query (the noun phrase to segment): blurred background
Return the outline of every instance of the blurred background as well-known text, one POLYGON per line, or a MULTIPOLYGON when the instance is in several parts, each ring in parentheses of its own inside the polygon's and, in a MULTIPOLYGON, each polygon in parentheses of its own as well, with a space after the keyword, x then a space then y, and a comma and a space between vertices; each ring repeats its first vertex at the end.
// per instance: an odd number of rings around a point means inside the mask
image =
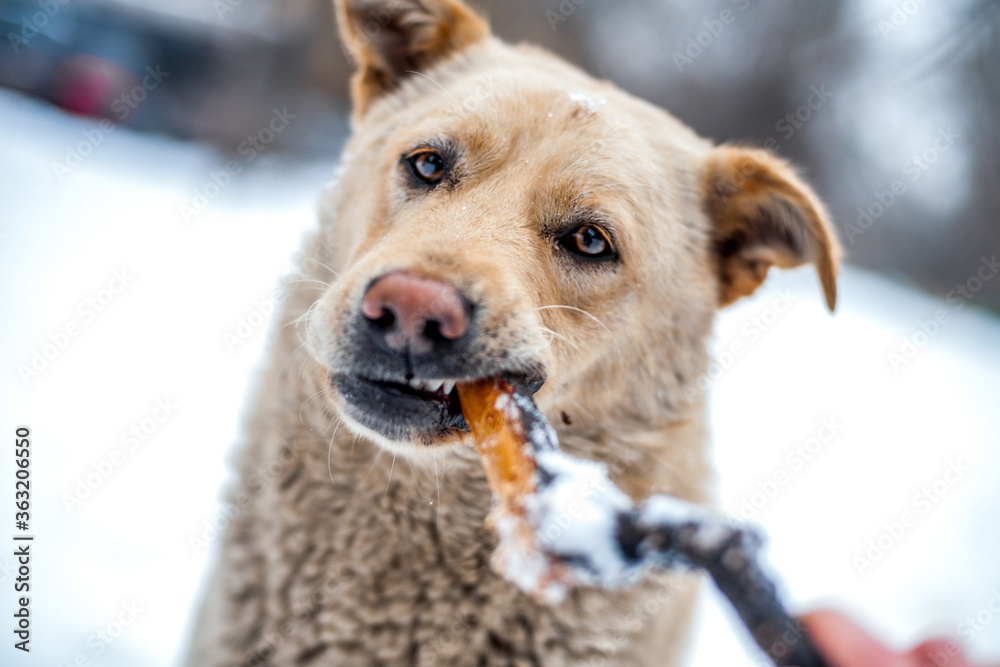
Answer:
MULTIPOLYGON (((1000 103, 1000 4, 996 0, 900 1, 825 0, 801 4, 764 0, 485 0, 477 3, 501 37, 542 44, 592 72, 666 108, 706 137, 768 146, 795 160, 821 192, 843 232, 850 260, 944 296, 966 279, 985 249, 1000 247, 1000 190, 994 186, 1000 169, 1000 140, 996 127, 1000 103)), ((139 0, 4 0, 0 5, 0 85, 44 99, 70 112, 209 144, 234 154, 244 139, 264 126, 276 105, 295 114, 297 120, 267 148, 295 159, 333 158, 344 137, 348 64, 338 48, 330 0, 176 0, 168 4, 139 0)), ((980 307, 1000 309, 1000 280, 986 284, 975 300, 980 307)))
MULTIPOLYGON (((896 646, 936 633, 960 639, 979 661, 1000 663, 1000 283, 1000 128, 1000 0, 615 0, 473 0, 503 39, 537 43, 667 109, 708 138, 767 146, 795 162, 832 210, 848 258, 835 317, 826 314, 810 268, 774 275, 764 291, 721 313, 713 345, 718 359, 709 373, 719 507, 762 525, 771 539, 767 553, 797 611, 827 604, 849 611, 896 646), (897 527, 907 512, 917 518, 901 535, 897 527)), ((330 0, 0 0, 0 360, 0 429, 27 424, 34 430, 35 643, 29 656, 2 645, 0 664, 121 667, 178 665, 225 517, 218 504, 240 442, 239 423, 265 355, 269 327, 304 234, 315 225, 317 193, 331 176, 347 132, 349 64, 338 46, 330 0)), ((690 666, 763 665, 725 605, 708 592, 700 612, 690 666)), ((13 613, 13 558, 0 555, 0 612, 13 613)), ((10 456, 0 457, 0 498, 10 497, 10 456)))

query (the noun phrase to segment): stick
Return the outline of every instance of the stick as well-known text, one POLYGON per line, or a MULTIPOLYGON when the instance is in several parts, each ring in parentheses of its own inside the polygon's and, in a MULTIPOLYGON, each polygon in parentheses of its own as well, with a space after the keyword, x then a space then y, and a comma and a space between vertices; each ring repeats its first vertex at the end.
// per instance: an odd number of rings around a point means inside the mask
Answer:
POLYGON ((610 588, 634 583, 651 570, 699 568, 706 571, 733 606, 756 643, 778 667, 826 667, 826 663, 802 629, 781 604, 775 585, 760 567, 758 556, 761 540, 756 532, 695 504, 665 495, 653 496, 638 507, 610 481, 604 465, 576 459, 561 452, 553 429, 530 397, 498 378, 457 385, 463 412, 475 439, 496 502, 488 519, 501 537, 492 565, 503 576, 544 602, 552 604, 562 600, 573 585, 592 585, 610 588), (567 507, 577 507, 575 525, 566 526, 567 507))

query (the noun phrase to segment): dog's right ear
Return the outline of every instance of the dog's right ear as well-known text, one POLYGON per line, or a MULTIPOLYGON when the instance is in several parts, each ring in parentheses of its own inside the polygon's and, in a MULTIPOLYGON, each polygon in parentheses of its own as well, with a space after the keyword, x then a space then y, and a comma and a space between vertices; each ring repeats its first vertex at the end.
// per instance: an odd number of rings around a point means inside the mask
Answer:
POLYGON ((395 89, 405 77, 428 68, 467 47, 489 36, 489 27, 485 21, 459 0, 335 0, 341 36, 344 46, 358 68, 352 80, 352 94, 355 118, 361 117, 374 99, 395 89))

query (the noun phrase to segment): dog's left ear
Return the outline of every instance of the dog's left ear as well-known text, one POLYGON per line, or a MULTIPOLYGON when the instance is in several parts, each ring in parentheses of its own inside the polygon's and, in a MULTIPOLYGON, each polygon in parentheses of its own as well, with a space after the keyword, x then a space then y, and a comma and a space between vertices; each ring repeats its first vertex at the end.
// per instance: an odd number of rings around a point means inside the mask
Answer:
POLYGON ((490 35, 488 24, 459 0, 335 0, 336 9, 342 42, 358 68, 352 80, 352 94, 356 118, 362 116, 374 99, 395 89, 405 77, 424 70, 490 35))
POLYGON ((705 208, 713 224, 712 240, 719 281, 719 305, 724 306, 752 293, 762 284, 771 266, 790 268, 812 261, 817 269, 829 309, 833 312, 836 302, 836 279, 841 251, 826 210, 818 198, 786 162, 766 151, 721 145, 711 152, 706 162, 702 186, 705 208))

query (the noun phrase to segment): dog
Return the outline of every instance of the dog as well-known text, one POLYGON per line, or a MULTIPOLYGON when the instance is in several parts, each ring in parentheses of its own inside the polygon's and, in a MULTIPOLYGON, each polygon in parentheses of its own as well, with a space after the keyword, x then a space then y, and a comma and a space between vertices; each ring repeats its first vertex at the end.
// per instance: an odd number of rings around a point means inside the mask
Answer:
POLYGON ((188 663, 194 667, 334 665, 397 666, 677 665, 682 658, 698 579, 687 574, 661 575, 627 590, 576 590, 560 606, 541 605, 492 572, 489 563, 497 539, 484 522, 492 500, 454 389, 457 380, 499 376, 533 394, 569 453, 606 463, 613 480, 638 501, 655 491, 707 503, 705 396, 697 387, 710 362, 706 346, 717 310, 757 290, 770 270, 814 263, 830 311, 834 309, 840 248, 823 204, 786 162, 764 150, 709 143, 667 113, 534 47, 507 44, 492 36, 486 21, 459 0, 336 0, 341 37, 357 68, 351 83, 353 129, 335 182, 322 196, 320 229, 305 244, 300 279, 289 286, 271 357, 249 420, 217 567, 198 618, 188 663))

